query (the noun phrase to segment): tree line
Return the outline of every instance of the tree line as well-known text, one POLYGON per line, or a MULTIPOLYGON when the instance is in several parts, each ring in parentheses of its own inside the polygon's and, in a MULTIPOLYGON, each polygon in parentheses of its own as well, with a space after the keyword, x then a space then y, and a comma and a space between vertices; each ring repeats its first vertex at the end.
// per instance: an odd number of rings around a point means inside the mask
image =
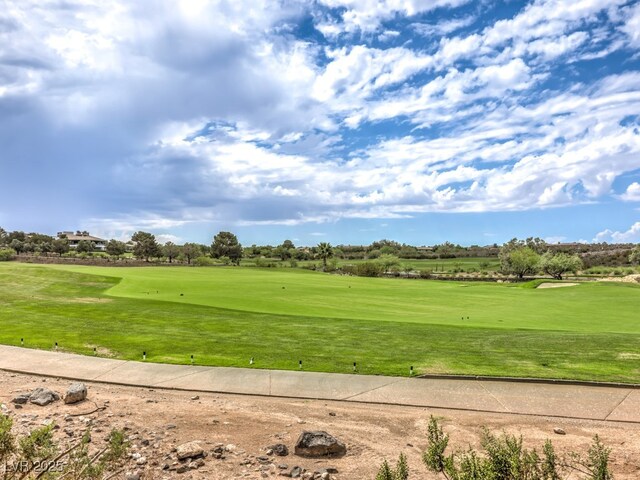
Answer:
MULTIPOLYGON (((189 242, 182 245, 169 241, 161 245, 151 232, 138 231, 134 233, 128 243, 113 239, 106 243, 104 253, 114 258, 120 258, 129 252, 137 259, 147 261, 165 259, 169 263, 176 261, 206 265, 214 259, 230 265, 239 265, 242 258, 259 259, 275 259, 292 262, 312 260, 321 260, 323 271, 328 269, 328 259, 372 261, 351 265, 345 273, 369 276, 376 276, 394 269, 403 268, 400 260, 419 259, 439 259, 477 257, 499 259, 502 273, 522 278, 541 272, 558 279, 568 272, 574 272, 596 265, 624 265, 640 263, 640 245, 628 244, 550 244, 537 237, 530 237, 524 240, 513 239, 500 246, 496 244, 485 246, 474 245, 466 247, 447 242, 429 247, 418 247, 384 239, 373 242, 368 246, 346 245, 331 246, 327 241, 311 247, 298 247, 289 239, 276 246, 268 245, 243 247, 232 232, 223 231, 215 235, 210 245, 189 242)), ((70 254, 91 255, 96 249, 95 243, 83 239, 72 249, 67 239, 63 236, 56 238, 45 234, 16 231, 8 232, 0 226, 0 260, 8 260, 19 254, 57 255, 61 257, 70 254)))

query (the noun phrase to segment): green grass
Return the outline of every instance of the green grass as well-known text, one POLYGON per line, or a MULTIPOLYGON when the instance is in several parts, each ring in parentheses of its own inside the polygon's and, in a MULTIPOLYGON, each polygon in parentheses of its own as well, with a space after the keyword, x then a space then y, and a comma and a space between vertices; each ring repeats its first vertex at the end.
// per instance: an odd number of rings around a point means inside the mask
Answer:
POLYGON ((11 263, 0 264, 0 343, 19 345, 22 336, 30 347, 51 348, 56 340, 64 350, 90 354, 95 345, 122 359, 138 359, 144 349, 150 361, 187 364, 192 353, 200 365, 246 366, 253 355, 259 368, 295 369, 300 358, 307 370, 350 372, 352 363, 357 360, 360 373, 406 375, 411 364, 419 372, 604 380, 640 383, 640 323, 640 286, 625 284, 592 283, 556 289, 531 289, 518 285, 343 277, 293 269, 207 268, 170 267, 118 268, 66 266, 40 266, 11 263))

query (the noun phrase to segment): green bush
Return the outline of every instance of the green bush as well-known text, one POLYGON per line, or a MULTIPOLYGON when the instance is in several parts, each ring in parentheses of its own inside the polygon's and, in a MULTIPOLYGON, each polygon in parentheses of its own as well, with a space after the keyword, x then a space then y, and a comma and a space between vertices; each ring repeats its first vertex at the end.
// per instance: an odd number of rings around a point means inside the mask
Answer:
POLYGON ((419 269, 419 274, 420 278, 424 279, 428 279, 432 277, 432 270, 428 269, 421 269, 420 271, 419 269))
POLYGON ((200 256, 193 260, 194 265, 202 267, 207 266, 211 266, 215 265, 215 261, 211 258, 206 256, 200 256))
POLYGON ((6 248, 4 249, 0 249, 0 261, 9 261, 14 260, 16 256, 16 252, 14 249, 10 248, 6 248))
POLYGON ((123 463, 127 455, 128 443, 123 431, 113 430, 109 435, 105 446, 97 452, 89 451, 91 436, 87 429, 79 440, 74 440, 71 444, 63 445, 58 444, 53 436, 54 425, 41 427, 17 438, 12 431, 13 420, 9 416, 0 415, 0 473, 5 480, 46 478, 50 480, 72 478, 78 480, 94 480, 112 478, 123 473, 123 463))
MULTIPOLYGON (((499 437, 484 429, 481 444, 482 451, 478 452, 470 447, 468 451, 446 454, 450 437, 444 431, 432 415, 428 427, 427 446, 422 458, 428 470, 450 480, 556 480, 580 478, 587 480, 609 480, 613 478, 609 468, 610 449, 604 446, 596 434, 585 457, 573 452, 562 458, 558 457, 550 440, 545 441, 540 454, 534 449, 530 450, 524 447, 522 438, 504 433, 499 437)), ((401 455, 396 468, 392 469, 385 459, 375 480, 408 480, 409 472, 405 457, 401 455)))
POLYGON ((277 263, 271 260, 263 258, 256 258, 255 263, 256 267, 263 268, 275 268, 278 266, 277 263))

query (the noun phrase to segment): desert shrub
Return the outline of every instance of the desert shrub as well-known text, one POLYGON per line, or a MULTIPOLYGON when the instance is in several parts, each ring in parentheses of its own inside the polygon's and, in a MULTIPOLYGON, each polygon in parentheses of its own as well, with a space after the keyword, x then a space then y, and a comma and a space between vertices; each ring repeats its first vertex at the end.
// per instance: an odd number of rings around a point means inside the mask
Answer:
POLYGON ((375 277, 380 276, 383 272, 384 267, 380 264, 376 262, 365 262, 354 265, 354 274, 358 276, 369 277, 375 277))
POLYGON ((385 459, 376 477, 376 480, 408 480, 409 476, 409 472, 407 460, 405 454, 401 454, 394 470, 389 465, 385 459))
POLYGON ((91 436, 87 429, 80 439, 68 445, 60 445, 53 437, 54 424, 38 428, 18 438, 12 431, 13 421, 9 416, 0 415, 0 474, 4 480, 45 478, 50 480, 55 479, 72 478, 78 480, 94 480, 112 478, 122 473, 123 462, 127 455, 128 443, 123 431, 113 430, 109 435, 105 446, 98 450, 90 449, 91 436))
POLYGON ((198 257, 193 260, 193 264, 200 267, 211 266, 215 264, 214 260, 210 257, 206 256, 202 256, 198 257))
POLYGON ((9 261, 15 259, 16 255, 16 251, 14 249, 10 248, 6 248, 4 249, 0 249, 0 261, 9 261))
MULTIPOLYGON (((428 425, 427 447, 423 454, 422 459, 428 470, 450 480, 556 480, 580 478, 587 480, 609 480, 613 478, 609 468, 610 449, 604 446, 596 434, 586 456, 573 452, 568 453, 566 457, 558 457, 550 440, 545 441, 540 453, 535 449, 530 450, 524 447, 522 438, 504 433, 499 437, 484 429, 479 452, 470 447, 467 451, 446 454, 450 438, 432 415, 428 425)), ((410 474, 405 459, 402 455, 395 470, 385 460, 376 476, 376 480, 407 480, 410 474)))
POLYGON ((421 269, 420 271, 419 269, 419 274, 420 278, 424 279, 428 279, 431 278, 433 272, 429 269, 421 269))

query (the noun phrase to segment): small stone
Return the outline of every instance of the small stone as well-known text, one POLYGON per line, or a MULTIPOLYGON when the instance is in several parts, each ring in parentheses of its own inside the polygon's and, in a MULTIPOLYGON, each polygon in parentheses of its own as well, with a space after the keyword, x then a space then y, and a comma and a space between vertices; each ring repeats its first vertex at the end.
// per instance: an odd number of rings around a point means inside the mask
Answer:
POLYGON ((267 448, 272 451, 272 453, 278 456, 287 456, 289 453, 288 447, 281 443, 277 443, 279 444, 275 444, 268 447, 267 448))
POLYGON ((22 393, 13 398, 13 399, 10 401, 16 405, 22 405, 26 404, 29 400, 30 396, 30 393, 22 393))
POLYGON ((554 433, 555 433, 559 435, 566 435, 566 431, 564 429, 557 427, 556 427, 553 429, 554 433))
POLYGON ((191 400, 198 400, 201 398, 197 395, 192 397, 191 396, 191 400))

